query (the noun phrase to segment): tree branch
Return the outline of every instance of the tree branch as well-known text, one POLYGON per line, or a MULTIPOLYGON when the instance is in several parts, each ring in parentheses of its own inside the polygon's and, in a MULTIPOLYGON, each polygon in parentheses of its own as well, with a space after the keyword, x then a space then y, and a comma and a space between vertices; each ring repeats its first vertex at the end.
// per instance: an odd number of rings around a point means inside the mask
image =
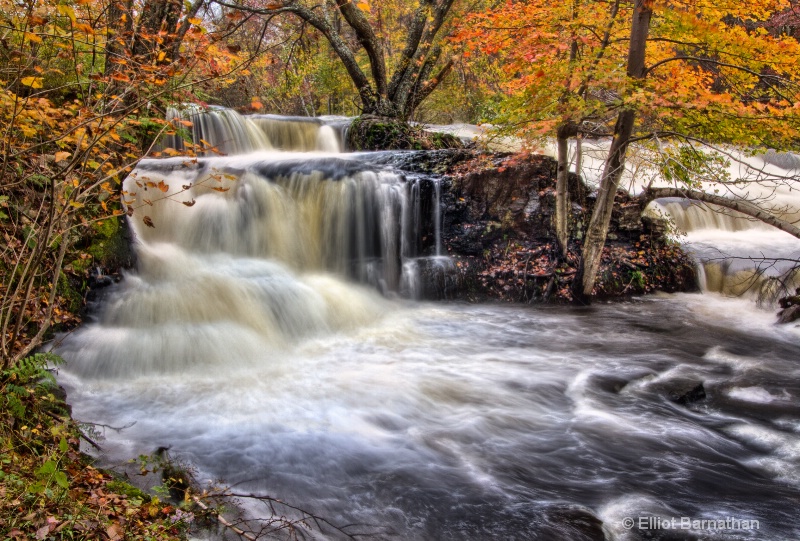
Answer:
POLYGON ((753 203, 739 199, 733 199, 696 190, 675 188, 648 188, 640 197, 645 204, 656 199, 674 197, 691 199, 713 204, 736 211, 756 219, 794 236, 800 239, 800 228, 771 214, 753 203))
POLYGON ((386 98, 388 94, 385 58, 380 40, 376 36, 372 27, 361 9, 356 6, 352 0, 337 0, 337 5, 345 20, 355 32, 358 39, 368 56, 376 91, 379 96, 386 98))

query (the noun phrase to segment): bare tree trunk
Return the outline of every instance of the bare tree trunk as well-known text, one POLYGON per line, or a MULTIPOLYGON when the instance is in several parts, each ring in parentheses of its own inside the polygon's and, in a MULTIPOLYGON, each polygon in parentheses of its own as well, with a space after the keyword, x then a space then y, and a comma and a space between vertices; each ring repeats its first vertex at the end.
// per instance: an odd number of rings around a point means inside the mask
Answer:
POLYGON ((569 205, 568 180, 569 174, 569 154, 568 150, 569 138, 569 126, 563 125, 557 129, 557 171, 556 194, 556 210, 555 215, 556 235, 561 251, 562 256, 566 257, 568 249, 569 233, 568 225, 569 205))
POLYGON ((631 110, 625 110, 619 115, 615 129, 615 135, 606 162, 592 215, 585 236, 581 265, 575 282, 580 288, 575 296, 579 300, 587 300, 591 297, 599 268, 602 254, 609 228, 615 197, 624 168, 626 153, 635 120, 635 112, 631 110))
MULTIPOLYGON (((610 223, 614 200, 624 168, 626 155, 635 122, 635 110, 625 109, 619 113, 612 142, 601 179, 596 202, 585 237, 581 264, 573 284, 573 294, 577 301, 587 302, 592 295, 610 223)), ((628 57, 627 75, 634 79, 643 79, 646 73, 645 66, 646 47, 652 13, 652 0, 636 0, 633 17, 628 57)))

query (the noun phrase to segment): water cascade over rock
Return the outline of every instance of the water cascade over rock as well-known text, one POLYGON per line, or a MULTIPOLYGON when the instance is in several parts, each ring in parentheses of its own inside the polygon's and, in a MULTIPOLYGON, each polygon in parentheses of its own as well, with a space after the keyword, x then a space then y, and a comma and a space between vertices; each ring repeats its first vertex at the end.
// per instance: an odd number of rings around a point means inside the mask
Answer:
MULTIPOLYGON (((792 290, 800 284, 800 274, 792 272, 795 260, 800 259, 800 240, 771 226, 727 208, 682 198, 669 198, 653 201, 645 213, 646 219, 667 218, 671 223, 672 237, 697 260, 699 285, 703 291, 774 301, 781 290, 792 290)), ((754 156, 741 149, 721 147, 706 154, 715 165, 703 173, 694 173, 692 189, 719 196, 750 202, 779 218, 795 224, 800 219, 800 199, 796 188, 797 176, 800 172, 800 155, 770 150, 754 156)), ((628 161, 621 186, 633 196, 639 196, 649 187, 681 188, 683 184, 665 180, 659 163, 663 158, 651 156, 646 149, 640 149, 628 161)), ((583 143, 581 175, 594 190, 602 172, 609 145, 604 141, 590 140, 583 143)))
POLYGON ((265 150, 340 152, 342 148, 349 119, 345 117, 331 116, 314 118, 298 117, 285 117, 273 115, 254 115, 244 116, 232 110, 223 108, 202 109, 195 106, 187 106, 183 108, 170 108, 167 112, 167 119, 176 127, 176 134, 164 137, 159 143, 158 149, 185 150, 185 137, 200 147, 200 155, 221 155, 242 154, 265 150))
MULTIPOLYGON (((325 150, 338 149, 338 132, 322 121, 262 116, 244 117, 228 109, 190 114, 195 141, 201 140, 218 153, 229 152, 233 155, 144 159, 125 181, 125 203, 132 212, 131 222, 137 243, 138 269, 100 316, 101 325, 86 331, 97 335, 71 365, 71 369, 97 376, 179 371, 193 365, 212 365, 227 352, 236 351, 239 359, 257 358, 265 348, 279 348, 296 339, 358 326, 380 315, 384 308, 379 295, 417 297, 421 289, 417 264, 425 229, 436 242, 427 248, 433 258, 441 259, 438 192, 431 180, 408 179, 383 167, 325 150)), ((182 146, 172 137, 161 145, 182 146)))
MULTIPOLYGON (((698 261, 700 286, 705 291, 733 296, 745 296, 772 302, 785 291, 793 291, 800 283, 800 274, 793 269, 800 253, 800 239, 755 219, 735 211, 712 204, 695 202, 684 199, 663 199, 653 202, 649 210, 657 215, 668 216, 672 221, 677 238, 698 261)), ((779 217, 789 222, 796 222, 799 201, 790 179, 799 171, 800 159, 797 155, 771 151, 759 157, 739 157, 742 163, 732 166, 731 178, 745 178, 744 182, 728 187, 731 196, 755 201, 779 217)))
MULTIPOLYGON (((708 538, 709 531, 631 530, 626 524, 630 517, 755 521, 760 529, 710 532, 714 539, 798 539, 800 419, 797 361, 797 333, 741 301, 713 295, 677 294, 588 307, 412 302, 432 275, 449 287, 446 269, 526 251, 503 279, 535 282, 537 295, 560 276, 530 276, 548 240, 537 236, 549 222, 551 161, 539 158, 483 183, 482 172, 438 184, 420 163, 440 155, 412 153, 337 154, 328 143, 340 132, 335 120, 313 121, 264 117, 243 118, 225 110, 189 115, 196 140, 205 140, 203 156, 144 159, 124 184, 140 265, 108 289, 94 322, 59 340, 56 350, 67 362, 58 372, 76 418, 105 431, 99 463, 116 467, 165 447, 179 461, 192 464, 201 483, 223 482, 240 493, 274 496, 276 513, 295 519, 298 506, 327 521, 308 521, 308 539, 432 540, 497 539, 576 541, 708 538), (504 227, 519 224, 529 234, 525 239, 504 238, 504 227), (470 252, 469 259, 448 259, 453 251, 470 252)), ((265 517, 265 506, 242 502, 246 517, 265 517)), ((251 523, 252 531, 263 533, 266 523, 251 523)), ((640 240, 643 231, 625 230, 640 240)))

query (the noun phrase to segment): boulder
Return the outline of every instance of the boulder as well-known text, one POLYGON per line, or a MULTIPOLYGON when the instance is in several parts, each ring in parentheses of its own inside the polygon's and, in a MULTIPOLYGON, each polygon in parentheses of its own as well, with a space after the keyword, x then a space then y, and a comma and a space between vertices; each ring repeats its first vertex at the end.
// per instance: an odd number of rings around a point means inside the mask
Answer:
POLYGON ((778 314, 778 323, 783 324, 790 323, 800 319, 800 305, 793 305, 781 310, 778 314))

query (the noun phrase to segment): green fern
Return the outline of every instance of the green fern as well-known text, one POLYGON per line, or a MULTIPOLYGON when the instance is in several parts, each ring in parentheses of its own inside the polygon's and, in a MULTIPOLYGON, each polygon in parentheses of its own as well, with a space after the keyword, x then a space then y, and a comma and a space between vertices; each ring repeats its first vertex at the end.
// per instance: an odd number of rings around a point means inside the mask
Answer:
POLYGON ((28 408, 32 403, 32 397, 37 396, 48 395, 53 388, 58 386, 54 375, 49 368, 61 365, 63 361, 58 355, 48 352, 34 354, 21 360, 10 368, 0 372, 0 404, 14 417, 19 420, 24 420, 28 414, 28 408))

